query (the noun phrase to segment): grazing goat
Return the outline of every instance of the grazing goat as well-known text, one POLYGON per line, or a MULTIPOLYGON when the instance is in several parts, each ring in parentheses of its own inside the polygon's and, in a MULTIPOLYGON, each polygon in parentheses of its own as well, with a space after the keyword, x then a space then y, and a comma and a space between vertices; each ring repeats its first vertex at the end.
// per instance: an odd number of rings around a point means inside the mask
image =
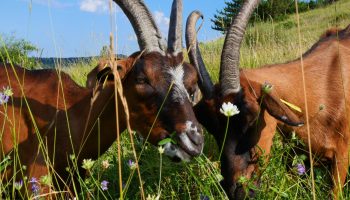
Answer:
POLYGON ((220 76, 219 84, 214 86, 206 70, 196 41, 195 30, 196 21, 202 16, 200 12, 196 11, 191 14, 187 22, 186 39, 187 46, 190 50, 190 60, 197 68, 200 74, 199 85, 204 97, 194 108, 198 120, 215 137, 219 147, 223 147, 223 154, 221 158, 221 171, 224 178, 222 184, 230 199, 243 199, 246 195, 243 187, 238 181, 241 176, 251 178, 253 174, 257 172, 257 160, 262 154, 269 155, 274 134, 277 126, 281 130, 290 133, 294 131, 306 145, 310 144, 312 155, 330 163, 333 181, 333 193, 336 199, 344 183, 349 165, 348 151, 350 132, 349 134, 350 79, 350 25, 343 30, 329 30, 300 59, 282 64, 269 65, 256 69, 239 69, 240 46, 250 14, 260 1, 254 0, 246 0, 236 19, 233 22, 227 33, 221 57, 220 76), (220 111, 221 106, 225 101, 237 105, 240 113, 230 118, 228 129, 226 141, 224 141, 227 119, 220 111), (303 108, 301 112, 290 109, 281 99, 303 108), (302 65, 304 70, 306 93, 306 102, 303 94, 302 65), (308 111, 308 121, 306 117, 306 105, 307 101, 308 111), (310 142, 308 142, 308 126, 310 131, 310 142))
MULTIPOLYGON (((23 176, 39 178, 47 174, 57 174, 62 182, 66 182, 69 174, 65 169, 68 165, 69 155, 74 154, 79 164, 85 158, 95 159, 101 153, 105 152, 117 137, 116 115, 113 73, 112 67, 102 63, 88 75, 88 88, 79 87, 66 73, 58 73, 54 70, 43 70, 27 71, 20 67, 7 64, 0 64, 0 86, 11 86, 13 95, 6 104, 0 107, 1 135, 1 149, 0 160, 8 155, 22 165, 26 165, 27 169, 24 174, 18 173, 11 168, 6 171, 6 176, 8 180, 14 176, 17 181, 23 176), (95 89, 91 89, 96 79, 98 80, 95 89), (46 163, 50 163, 53 167, 49 167, 46 163)), ((165 153, 175 160, 189 160, 194 156, 198 156, 202 151, 204 141, 201 127, 196 119, 189 98, 193 93, 197 85, 197 72, 193 65, 183 63, 182 46, 182 0, 174 0, 171 15, 169 36, 167 49, 156 25, 149 11, 142 0, 115 0, 130 20, 136 33, 141 52, 137 52, 125 59, 118 61, 116 68, 121 78, 125 97, 129 106, 130 119, 131 127, 156 146, 163 138, 172 137, 176 140, 176 144, 168 143, 164 145, 165 153)), ((126 120, 123 106, 119 103, 117 108, 119 115, 119 132, 123 131, 126 127, 126 120)))

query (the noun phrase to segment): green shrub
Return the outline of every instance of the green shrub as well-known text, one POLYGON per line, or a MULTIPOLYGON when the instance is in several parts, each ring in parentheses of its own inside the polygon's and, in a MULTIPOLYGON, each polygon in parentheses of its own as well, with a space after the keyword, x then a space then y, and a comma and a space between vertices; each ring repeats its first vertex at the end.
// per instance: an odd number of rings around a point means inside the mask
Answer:
POLYGON ((33 52, 38 52, 39 50, 36 46, 29 42, 23 39, 18 39, 14 36, 13 35, 9 36, 5 36, 0 34, 0 62, 12 63, 20 65, 24 67, 24 68, 31 69, 38 68, 39 64, 37 60, 33 57, 29 57, 29 54, 33 52))

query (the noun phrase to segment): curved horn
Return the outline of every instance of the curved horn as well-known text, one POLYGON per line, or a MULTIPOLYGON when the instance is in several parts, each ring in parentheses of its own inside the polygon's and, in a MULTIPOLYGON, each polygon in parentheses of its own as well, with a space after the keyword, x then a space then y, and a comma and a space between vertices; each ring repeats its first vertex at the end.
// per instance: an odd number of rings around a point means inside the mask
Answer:
POLYGON ((182 4, 182 0, 174 0, 172 6, 168 35, 168 51, 171 53, 175 54, 175 55, 182 51, 183 46, 182 45, 182 8, 183 8, 182 4))
POLYGON ((126 15, 130 21, 137 36, 140 50, 146 50, 146 52, 150 52, 154 51, 159 52, 163 54, 165 52, 166 48, 165 42, 162 37, 160 32, 150 12, 143 1, 144 0, 114 0, 120 7, 126 15))
POLYGON ((225 96, 231 93, 235 93, 239 92, 240 88, 239 71, 240 47, 245 31, 247 25, 250 17, 255 8, 259 4, 260 0, 246 0, 244 3, 237 16, 234 20, 227 33, 225 40, 224 45, 221 56, 220 77, 220 84, 222 95, 225 96))
POLYGON ((213 83, 206 68, 202 58, 198 44, 196 34, 197 36, 196 27, 196 23, 200 17, 201 18, 203 19, 203 16, 200 11, 193 11, 189 16, 187 20, 186 27, 186 45, 188 50, 189 48, 189 59, 191 63, 191 64, 195 66, 199 75, 199 82, 198 80, 199 87, 202 92, 205 99, 209 99, 213 98, 214 93, 213 90, 214 88, 213 83))

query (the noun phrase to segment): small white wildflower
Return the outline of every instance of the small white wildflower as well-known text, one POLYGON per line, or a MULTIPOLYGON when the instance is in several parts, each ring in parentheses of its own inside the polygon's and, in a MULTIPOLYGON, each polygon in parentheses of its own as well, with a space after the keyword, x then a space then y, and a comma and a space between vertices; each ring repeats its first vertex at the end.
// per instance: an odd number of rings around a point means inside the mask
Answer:
POLYGON ((13 94, 13 93, 12 89, 8 86, 7 87, 3 87, 3 91, 4 95, 8 96, 12 96, 13 94))
POLYGON ((220 173, 216 174, 215 176, 218 182, 222 181, 224 178, 220 173))
POLYGON ((147 200, 159 200, 160 198, 160 194, 156 196, 157 195, 151 195, 149 193, 146 199, 147 200))
POLYGON ((159 153, 162 154, 164 153, 164 148, 161 146, 159 146, 158 149, 159 153))
POLYGON ((103 162, 102 160, 102 165, 103 169, 108 169, 110 166, 110 164, 108 160, 104 160, 103 162))
POLYGON ((94 161, 91 159, 84 159, 83 161, 82 168, 87 169, 85 170, 90 170, 94 164, 94 161))
POLYGON ((231 102, 225 103, 225 101, 222 105, 221 109, 220 107, 220 112, 226 116, 228 117, 235 116, 233 115, 239 114, 240 111, 239 110, 235 104, 234 106, 231 102))

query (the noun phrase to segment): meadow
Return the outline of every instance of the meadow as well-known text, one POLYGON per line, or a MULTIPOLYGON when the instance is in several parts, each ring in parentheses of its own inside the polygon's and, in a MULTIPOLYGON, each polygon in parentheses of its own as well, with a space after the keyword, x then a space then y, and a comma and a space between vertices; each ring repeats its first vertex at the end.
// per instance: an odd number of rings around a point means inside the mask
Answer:
MULTIPOLYGON (((286 19, 282 21, 255 22, 248 27, 241 51, 241 67, 254 68, 268 64, 281 63, 296 59, 316 42, 321 34, 331 27, 345 28, 350 22, 350 0, 342 0, 330 6, 314 10, 300 14, 301 49, 299 49, 298 26, 296 15, 291 15, 286 19)), ((203 154, 190 162, 174 163, 160 152, 157 147, 144 142, 135 134, 136 141, 135 145, 138 155, 142 152, 139 162, 144 189, 147 199, 198 199, 202 200, 227 198, 219 183, 222 178, 220 174, 220 164, 218 156, 218 150, 215 140, 209 133, 205 133, 205 145, 203 154)), ((254 186, 253 182, 242 178, 242 182, 251 188, 255 189, 255 199, 312 199, 311 190, 311 180, 308 169, 302 175, 294 166, 298 164, 307 165, 306 159, 307 155, 295 155, 293 148, 302 144, 298 138, 294 137, 283 141, 280 135, 276 134, 269 163, 262 168, 261 182, 259 187, 254 186)), ((121 160, 117 160, 117 145, 115 144, 93 164, 89 170, 88 177, 80 180, 82 192, 74 194, 78 199, 118 199, 120 196, 119 192, 118 165, 122 165, 123 195, 124 199, 140 199, 140 189, 137 175, 135 170, 131 144, 128 134, 124 133, 121 139, 121 160), (101 187, 102 181, 109 181, 106 188, 101 187)), ((218 80, 220 56, 224 38, 220 38, 216 40, 200 44, 201 49, 204 60, 214 82, 218 80)), ((70 63, 60 67, 66 72, 80 85, 84 86, 87 73, 98 63, 96 59, 89 62, 82 62, 70 63)), ((315 169, 316 199, 328 199, 331 180, 325 166, 316 166, 315 169)), ((9 194, 15 191, 16 187, 11 188, 11 184, 0 184, 0 191, 9 194)), ((350 186, 347 181, 340 199, 350 199, 350 186)), ((0 162, 0 173, 9 164, 9 160, 5 159, 0 162)), ((11 199, 6 194, 1 197, 5 199, 11 199)))

